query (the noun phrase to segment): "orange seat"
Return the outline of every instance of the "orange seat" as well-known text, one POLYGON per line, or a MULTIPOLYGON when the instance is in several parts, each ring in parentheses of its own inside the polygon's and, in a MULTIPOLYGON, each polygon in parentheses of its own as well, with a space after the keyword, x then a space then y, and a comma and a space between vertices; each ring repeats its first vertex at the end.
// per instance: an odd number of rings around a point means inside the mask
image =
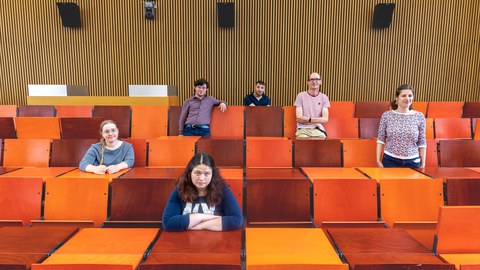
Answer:
POLYGON ((124 139, 124 141, 128 142, 132 145, 134 149, 135 159, 134 167, 143 167, 147 166, 148 141, 145 139, 124 139))
POLYGON ((57 105, 56 108, 56 117, 60 118, 67 117, 92 117, 92 106, 74 105, 57 105))
POLYGON ((371 179, 313 179, 314 191, 314 218, 318 227, 325 221, 377 221, 377 184, 375 180, 371 179))
POLYGON ((168 106, 131 106, 132 119, 131 126, 131 138, 155 138, 167 135, 168 119, 168 106))
POLYGON ((329 118, 328 122, 323 125, 327 133, 328 139, 342 139, 359 138, 358 119, 353 117, 351 118, 329 118))
POLYGON ((292 144, 292 140, 280 137, 247 137, 246 142, 246 167, 293 167, 293 163, 292 144))
POLYGON ((52 105, 20 105, 22 106, 18 106, 18 117, 54 117, 55 115, 55 107, 52 105))
POLYGON ((426 117, 428 108, 428 102, 420 102, 414 101, 412 105, 413 105, 413 110, 420 112, 426 117))
POLYGON ((284 106, 283 108, 283 112, 284 118, 283 116, 284 126, 284 137, 286 137, 290 139, 294 139, 297 128, 296 115, 296 107, 294 106, 284 106))
POLYGON ((17 117, 15 119, 17 134, 17 138, 22 139, 60 139, 60 124, 58 118, 52 117, 17 117))
POLYGON ((472 139, 471 126, 471 122, 469 118, 434 118, 435 128, 435 139, 472 139))
POLYGON ((376 140, 361 139, 363 140, 342 140, 343 148, 343 167, 377 167, 376 156, 376 149, 377 145, 376 140))
POLYGON ((426 137, 427 140, 433 140, 435 138, 434 131, 434 119, 432 118, 426 118, 426 137))
POLYGON ((0 181, 0 224, 6 220, 20 220, 24 226, 28 225, 32 219, 38 219, 41 215, 43 180, 40 178, 2 178, 0 181))
POLYGON ((4 144, 4 157, 3 166, 8 167, 49 167, 50 147, 50 139, 5 139, 4 144))
POLYGON ((211 122, 210 128, 212 137, 225 137, 240 138, 244 138, 244 106, 228 106, 227 111, 222 113, 217 107, 214 107, 212 111, 211 122))
POLYGON ((480 253, 480 241, 476 241, 480 238, 480 206, 441 206, 438 216, 437 235, 437 241, 436 252, 440 254, 449 254, 453 253, 460 254, 480 253))
POLYGON ((460 118, 462 117, 463 109, 464 102, 429 102, 428 105, 427 117, 430 118, 460 118))
POLYGON ((351 101, 330 101, 330 107, 328 108, 329 112, 329 119, 332 118, 353 118, 355 113, 355 103, 351 101))
POLYGON ((243 169, 222 168, 221 167, 220 172, 223 178, 224 178, 235 197, 241 209, 243 209, 244 200, 243 197, 243 169))
POLYGON ((60 220, 73 221, 81 220, 93 221, 94 226, 100 226, 107 217, 108 189, 109 179, 93 178, 46 178, 45 199, 44 222, 60 220))
POLYGON ((281 107, 273 106, 246 106, 245 109, 245 136, 279 137, 283 137, 283 111, 281 107))
POLYGON ((480 140, 480 120, 479 120, 480 118, 475 118, 477 119, 473 119, 472 120, 473 123, 473 120, 475 120, 476 125, 475 123, 474 134, 474 140, 480 140))
POLYGON ((197 140, 198 142, 199 137, 181 136, 180 137, 174 136, 168 137, 163 137, 153 140, 149 140, 148 166, 176 167, 185 167, 188 163, 195 153, 195 147, 197 140))
POLYGON ((15 105, 0 105, 0 117, 16 117, 17 115, 17 106, 15 105))

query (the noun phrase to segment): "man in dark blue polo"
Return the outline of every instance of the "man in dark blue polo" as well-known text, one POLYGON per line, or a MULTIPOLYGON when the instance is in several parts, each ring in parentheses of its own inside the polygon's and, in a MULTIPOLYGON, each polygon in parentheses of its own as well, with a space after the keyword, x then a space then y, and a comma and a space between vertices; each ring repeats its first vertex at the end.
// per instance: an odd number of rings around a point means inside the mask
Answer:
POLYGON ((260 80, 256 82, 256 85, 254 91, 250 94, 244 97, 244 106, 271 106, 271 102, 269 97, 264 93, 265 91, 265 83, 260 80))

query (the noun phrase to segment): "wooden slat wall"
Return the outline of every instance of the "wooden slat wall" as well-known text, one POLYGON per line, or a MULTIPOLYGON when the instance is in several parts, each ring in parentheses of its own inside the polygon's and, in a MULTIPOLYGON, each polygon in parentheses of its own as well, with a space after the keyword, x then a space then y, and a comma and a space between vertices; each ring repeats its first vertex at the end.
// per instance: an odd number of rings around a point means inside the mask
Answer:
POLYGON ((193 94, 193 80, 203 76, 210 81, 210 95, 226 100, 232 105, 240 105, 244 96, 253 88, 256 80, 261 79, 267 82, 267 92, 275 105, 291 105, 297 93, 306 88, 306 78, 311 71, 319 71, 324 79, 323 91, 333 100, 373 101, 392 100, 395 87, 408 82, 416 87, 418 101, 480 101, 480 1, 464 0, 389 0, 396 3, 392 24, 389 29, 377 30, 371 28, 374 5, 382 0, 304 0, 300 1, 242 0, 235 1, 235 29, 222 29, 217 26, 216 0, 157 0, 156 20, 152 21, 144 20, 142 0, 95 1, 89 0, 68 0, 81 6, 82 29, 63 28, 54 0, 19 1, 15 0, 2 0, 0 7, 0 104, 26 104, 27 84, 75 84, 88 85, 91 95, 128 95, 128 84, 169 84, 178 86, 181 101, 193 94))

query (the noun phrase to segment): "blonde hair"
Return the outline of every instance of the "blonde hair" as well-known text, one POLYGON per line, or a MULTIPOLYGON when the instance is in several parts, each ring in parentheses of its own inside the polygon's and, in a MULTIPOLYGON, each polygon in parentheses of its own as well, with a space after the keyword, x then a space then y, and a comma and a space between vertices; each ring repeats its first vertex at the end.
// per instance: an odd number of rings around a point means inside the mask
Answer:
MULTIPOLYGON (((102 135, 101 141, 102 145, 101 152, 101 159, 99 163, 99 165, 102 165, 104 160, 104 153, 106 148, 106 144, 105 140, 102 135)), ((108 124, 115 124, 113 125, 117 126, 116 122, 112 120, 105 120, 101 123, 99 131, 101 135, 103 132, 103 127, 108 124)))

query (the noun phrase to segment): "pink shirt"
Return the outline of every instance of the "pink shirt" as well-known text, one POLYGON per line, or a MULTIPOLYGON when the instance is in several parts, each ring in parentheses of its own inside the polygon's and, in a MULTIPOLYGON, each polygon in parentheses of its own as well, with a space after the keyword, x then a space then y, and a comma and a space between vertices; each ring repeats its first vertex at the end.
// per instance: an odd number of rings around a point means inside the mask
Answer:
MULTIPOLYGON (((322 109, 330 107, 330 103, 328 98, 324 93, 320 93, 316 96, 311 96, 307 91, 303 91, 298 94, 295 101, 294 106, 303 108, 303 116, 312 117, 322 117, 322 109)), ((313 128, 317 127, 324 131, 325 131, 323 125, 319 123, 315 124, 305 124, 297 122, 297 129, 302 128, 313 128)))

